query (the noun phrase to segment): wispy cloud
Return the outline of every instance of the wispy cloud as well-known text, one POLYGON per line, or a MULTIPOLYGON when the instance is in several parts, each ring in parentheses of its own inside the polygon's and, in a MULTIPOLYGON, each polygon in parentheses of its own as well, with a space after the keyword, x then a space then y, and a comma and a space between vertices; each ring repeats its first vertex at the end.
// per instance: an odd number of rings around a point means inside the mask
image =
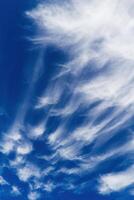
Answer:
POLYGON ((21 193, 18 187, 16 186, 12 186, 12 188, 11 193, 16 196, 21 195, 21 193))
POLYGON ((32 164, 26 164, 26 165, 21 167, 17 169, 17 174, 20 180, 25 181, 23 182, 27 182, 31 177, 35 177, 39 178, 41 176, 40 169, 32 164))
MULTIPOLYGON (((92 152, 102 147, 116 135, 118 130, 129 125, 133 116, 134 108, 134 72, 133 68, 134 62, 134 17, 132 9, 134 5, 134 2, 130 0, 117 0, 113 1, 109 0, 93 0, 89 1, 71 0, 70 1, 47 3, 42 3, 26 14, 36 22, 38 29, 38 34, 33 40, 34 42, 44 46, 52 44, 65 51, 68 59, 64 66, 47 87, 46 93, 41 96, 35 108, 38 109, 48 108, 48 112, 47 119, 52 116, 61 117, 63 120, 54 131, 50 133, 47 139, 49 145, 52 150, 57 151, 53 159, 73 160, 78 159, 82 163, 78 169, 68 169, 65 167, 58 171, 68 174, 77 174, 81 172, 89 170, 89 162, 92 169, 97 167, 100 163, 118 155, 124 155, 133 151, 133 143, 132 141, 111 150, 109 148, 104 152, 94 156, 92 152), (68 125, 75 116, 79 117, 85 117, 83 123, 75 125, 72 129, 68 129, 68 125), (92 150, 91 148, 87 156, 83 155, 83 148, 87 145, 94 145, 92 150), (67 77, 70 77, 70 81, 66 81, 68 91, 63 91, 61 85, 67 77), (53 90, 53 95, 49 95, 52 87, 56 82, 56 89, 53 90), (65 92, 68 96, 67 103, 63 101, 65 92), (62 102, 62 107, 59 106, 58 102, 62 102), (84 115, 82 112, 84 109, 84 115)), ((101 177, 100 182, 99 192, 103 194, 109 193, 112 191, 118 191, 133 183, 131 176, 133 167, 123 172, 107 174, 101 177)), ((44 125, 47 127, 47 121, 44 125)))
POLYGON ((55 187, 54 183, 49 181, 48 182, 44 184, 44 190, 48 192, 52 192, 55 187))
POLYGON ((1 175, 0 178, 0 185, 8 185, 9 184, 1 175))
POLYGON ((41 122, 41 123, 35 126, 29 126, 28 131, 28 135, 31 139, 35 139, 35 140, 40 137, 42 136, 45 131, 45 122, 41 122))
POLYGON ((126 188, 134 183, 134 166, 131 166, 131 167, 124 171, 112 173, 106 174, 100 177, 100 184, 98 189, 101 194, 108 194, 112 192, 116 192, 126 188))
MULTIPOLYGON (((28 198, 29 200, 40 199, 40 194, 36 191, 39 189, 46 192, 51 192, 57 187, 53 180, 43 182, 42 178, 49 175, 55 176, 62 172, 68 176, 74 174, 78 176, 96 169, 100 163, 117 156, 134 153, 134 144, 132 136, 121 145, 116 146, 111 149, 107 146, 106 151, 102 148, 116 135, 118 130, 129 125, 133 116, 134 108, 134 71, 133 67, 134 63, 134 16, 133 12, 134 2, 131 0, 90 0, 72 0, 68 1, 64 1, 45 2, 39 4, 35 9, 27 12, 27 16, 33 19, 37 25, 38 34, 32 41, 41 45, 41 52, 35 64, 28 89, 23 102, 18 110, 13 124, 7 132, 3 134, 0 144, 0 150, 3 154, 8 155, 13 151, 15 154, 15 159, 9 162, 10 166, 15 168, 18 178, 24 182, 28 182, 31 189, 28 198), (34 89, 38 80, 43 67, 43 46, 46 47, 52 44, 64 52, 67 57, 66 61, 59 68, 45 87, 39 96, 34 96, 34 89), (43 170, 27 159, 27 156, 35 149, 34 142, 39 139, 44 142, 44 150, 47 145, 51 153, 48 156, 47 152, 40 156, 34 155, 36 159, 41 159, 47 163, 43 170), (41 112, 45 113, 39 123, 34 125, 26 122, 26 115, 29 110, 29 105, 35 114, 41 112), (60 161, 67 161, 79 161, 78 167, 70 168, 63 165, 59 170, 56 164, 60 161), (33 95, 35 100, 34 105, 31 105, 31 99, 33 95), (58 122, 53 126, 53 118, 56 118, 58 122), (89 147, 85 155, 84 152, 84 147, 89 147), (101 146, 102 152, 96 154, 101 146), (53 131, 49 130, 49 123, 53 131)), ((99 182, 98 191, 102 194, 106 194, 119 191, 134 183, 133 166, 121 172, 112 172, 101 176, 99 182)), ((14 186, 12 190, 19 193, 19 190, 14 186)), ((2 184, 6 183, 1 176, 0 183, 2 184)), ((70 190, 76 186, 70 184, 70 190)))
MULTIPOLYGON (((70 51, 66 53, 70 54, 70 60, 66 65, 70 68, 73 74, 75 70, 75 76, 83 81, 76 81, 75 87, 69 89, 75 94, 81 93, 79 94, 84 98, 80 99, 82 103, 89 104, 95 101, 102 101, 104 106, 93 119, 94 120, 110 107, 114 107, 117 109, 113 114, 113 118, 109 119, 111 123, 116 116, 118 121, 114 121, 114 124, 110 123, 110 126, 116 127, 120 120, 118 115, 125 110, 127 110, 126 116, 120 125, 124 124, 133 114, 133 102, 134 98, 132 85, 134 76, 133 69, 133 27, 133 15, 131 10, 132 2, 115 0, 117 1, 112 2, 108 0, 98 1, 97 0, 91 1, 84 0, 86 1, 73 1, 61 3, 45 4, 40 4, 34 11, 26 13, 36 21, 42 31, 42 35, 37 37, 37 39, 40 44, 53 43, 63 48, 70 47, 70 51), (90 62, 94 62, 94 67, 93 71, 97 71, 101 66, 99 73, 94 73, 94 76, 86 80, 78 70, 81 69, 81 72, 91 65, 90 62)), ((66 115, 71 108, 71 114, 76 110, 74 108, 78 101, 73 101, 71 107, 64 107, 63 111, 58 110, 53 112, 62 115, 62 111, 66 115)), ((48 104, 52 103, 48 95, 42 101, 48 104)), ((53 95, 57 95, 56 91, 53 95)))
POLYGON ((39 199, 40 198, 40 194, 37 192, 30 192, 28 195, 28 200, 32 200, 39 199))

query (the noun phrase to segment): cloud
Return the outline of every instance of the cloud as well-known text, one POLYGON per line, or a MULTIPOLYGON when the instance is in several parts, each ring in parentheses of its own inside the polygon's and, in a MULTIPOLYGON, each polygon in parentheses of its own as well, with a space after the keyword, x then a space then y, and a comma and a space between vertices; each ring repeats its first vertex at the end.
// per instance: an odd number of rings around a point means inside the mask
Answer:
POLYGON ((40 198, 40 194, 37 192, 30 192, 28 195, 28 200, 35 200, 36 198, 36 200, 40 198))
POLYGON ((25 155, 30 153, 32 150, 32 145, 29 140, 28 142, 27 139, 24 138, 21 133, 20 130, 12 130, 12 131, 6 134, 4 133, 0 146, 1 150, 2 153, 7 154, 8 154, 14 151, 17 154, 25 155))
POLYGON ((9 162, 11 167, 18 167, 24 165, 26 161, 25 155, 21 155, 23 154, 19 155, 21 154, 17 155, 13 160, 9 160, 11 161, 9 162))
POLYGON ((45 176, 46 176, 52 173, 55 168, 51 166, 47 168, 42 171, 42 175, 45 176))
POLYGON ((131 167, 124 171, 112 173, 106 174, 100 177, 100 184, 98 188, 99 192, 99 193, 104 194, 108 194, 112 192, 116 192, 124 189, 133 184, 134 184, 134 166, 131 166, 131 167))
POLYGON ((53 105, 58 103, 59 100, 61 96, 63 88, 60 87, 62 86, 60 86, 56 84, 56 85, 53 86, 49 85, 49 88, 47 88, 43 95, 40 97, 38 99, 37 106, 36 104, 35 109, 39 109, 53 105), (53 94, 51 96, 50 94, 53 90, 53 94))
POLYGON ((18 154, 24 155, 29 154, 32 150, 32 144, 29 142, 23 141, 22 140, 18 146, 17 145, 17 150, 16 150, 18 154))
POLYGON ((1 175, 0 178, 0 185, 9 185, 9 184, 1 175))
MULTIPOLYGON (((133 41, 133 15, 132 10, 133 2, 129 0, 129 2, 125 0, 121 1, 119 0, 115 0, 113 3, 109 0, 105 0, 101 1, 95 0, 91 1, 85 0, 81 2, 80 0, 75 1, 71 0, 72 1, 61 3, 45 4, 41 4, 34 10, 26 13, 36 21, 40 28, 45 30, 49 33, 46 38, 47 40, 49 36, 49 42, 54 42, 58 45, 59 39, 61 43, 59 45, 67 46, 72 45, 79 47, 78 49, 74 49, 74 55, 79 55, 78 59, 85 64, 85 59, 87 55, 87 60, 90 60, 92 58, 100 58, 101 55, 107 58, 116 56, 121 57, 128 59, 133 59, 133 44, 129 42, 133 41), (67 40, 62 40, 64 36, 67 40)), ((43 31, 43 36, 37 39, 42 40, 39 42, 46 42, 45 38, 45 34, 43 31)))
POLYGON ((8 154, 14 151, 17 153, 24 154, 25 154, 29 153, 32 149, 32 145, 26 141, 26 140, 22 135, 21 129, 18 125, 17 123, 15 126, 16 127, 11 128, 7 133, 3 133, 2 141, 0 142, 0 146, 1 152, 6 153, 4 154, 8 154))
POLYGON ((52 192, 55 188, 55 186, 53 182, 49 181, 48 182, 44 184, 44 190, 48 192, 52 192))
POLYGON ((61 126, 59 127, 54 131, 56 132, 51 133, 48 138, 48 143, 51 145, 55 146, 61 143, 59 143, 61 140, 62 136, 64 132, 64 128, 61 126))
POLYGON ((36 139, 40 137, 44 134, 45 130, 45 122, 41 123, 39 125, 32 127, 29 128, 28 132, 28 136, 33 139, 36 139))
MULTIPOLYGON (((123 1, 117 0, 113 2, 109 0, 97 1, 99 0, 89 1, 85 0, 81 2, 80 0, 75 1, 71 0, 70 2, 47 4, 40 4, 37 8, 32 11, 27 13, 30 17, 34 19, 42 30, 46 31, 41 39, 40 43, 52 42, 58 45, 60 44, 64 49, 67 45, 72 47, 70 52, 74 68, 79 68, 81 64, 83 69, 88 66, 85 64, 93 59, 97 62, 101 62, 102 58, 111 62, 108 69, 91 81, 86 83, 82 86, 78 85, 78 89, 83 93, 89 97, 89 99, 100 99, 110 101, 115 104, 119 104, 121 106, 130 106, 133 102, 134 97, 133 94, 133 88, 131 86, 134 75, 133 70, 133 61, 134 63, 133 54, 134 54, 133 47, 133 15, 131 9, 133 2, 124 0, 123 1), (129 99, 126 93, 129 89, 129 99)), ((45 101, 50 98, 46 96, 45 101)), ((106 65, 102 65, 103 68, 106 65)))
POLYGON ((25 164, 27 165, 17 168, 17 174, 20 180, 26 182, 32 177, 40 178, 41 175, 40 170, 40 169, 32 164, 25 164))
POLYGON ((18 187, 16 186, 12 186, 12 191, 10 192, 14 195, 17 195, 15 196, 21 195, 21 193, 18 187))
MULTIPOLYGON (((103 145, 107 143, 116 134, 118 130, 129 125, 134 111, 134 68, 134 17, 133 10, 134 2, 130 0, 90 0, 71 0, 69 1, 57 1, 47 3, 43 2, 34 9, 27 12, 27 15, 33 19, 36 23, 38 28, 38 34, 32 41, 46 47, 52 44, 64 51, 67 56, 67 60, 56 74, 50 80, 41 95, 35 99, 37 99, 36 105, 32 107, 35 113, 47 109, 47 113, 41 122, 36 126, 30 126, 25 128, 25 117, 30 103, 30 99, 33 95, 34 87, 37 82, 42 67, 43 57, 41 53, 35 64, 32 76, 32 80, 21 109, 18 110, 15 122, 7 134, 4 134, 0 147, 1 152, 8 154, 13 151, 16 153, 16 159, 10 162, 10 165, 16 168, 17 174, 20 180, 31 184, 31 190, 28 196, 28 200, 39 199, 39 193, 35 191, 37 188, 51 193, 57 184, 50 180, 42 185, 41 176, 53 175, 57 175, 62 172, 68 176, 74 174, 81 175, 85 172, 96 170, 100 163, 116 156, 128 154, 133 152, 133 141, 130 141, 111 150, 107 149, 103 151, 103 145), (41 173, 41 169, 33 164, 28 162, 26 156, 34 150, 30 140, 38 140, 44 133, 48 129, 49 119, 51 122, 51 117, 55 117, 58 122, 55 130, 44 136, 47 137, 47 145, 53 153, 50 156, 46 154, 37 159, 44 159, 48 166, 41 173), (79 167, 69 169, 64 165, 59 171, 54 164, 60 160, 67 160, 72 161, 79 160, 79 167), (93 147, 89 147, 88 152, 84 156, 83 149, 89 145, 93 145, 93 147), (28 130, 27 137, 23 136, 22 132, 28 130), (100 147, 102 147, 102 153, 97 153, 100 147), (29 182, 33 178, 36 183, 29 182)), ((99 193, 106 194, 119 191, 133 184, 133 172, 134 168, 133 166, 123 171, 105 174, 100 177, 98 189, 99 193)))
MULTIPOLYGON (((103 107, 93 117, 92 121, 96 121, 97 117, 103 115, 104 112, 111 107, 115 107, 115 110, 110 118, 104 120, 105 125, 110 125, 110 129, 106 129, 107 132, 115 130, 127 122, 132 117, 134 108, 133 104, 134 98, 133 80, 134 76, 133 65, 134 61, 133 56, 134 53, 133 48, 133 23, 133 15, 131 7, 133 6, 133 2, 124 0, 123 1, 117 0, 113 2, 106 0, 101 1, 97 0, 90 1, 86 0, 82 1, 78 0, 76 1, 72 0, 58 3, 41 4, 26 14, 30 17, 38 24, 40 34, 35 39, 38 43, 46 45, 52 43, 63 48, 66 52, 70 54, 70 58, 66 65, 74 75, 74 79, 78 79, 73 86, 70 82, 69 89, 74 95, 74 101, 72 98, 69 102, 63 109, 53 109, 49 112, 54 115, 65 116, 72 115, 76 110, 81 108, 81 104, 89 105, 93 102, 100 101, 103 107), (86 80, 82 75, 82 74, 87 67, 94 68, 95 74, 86 80), (125 111, 123 120, 119 115, 125 111), (75 99, 79 93, 80 98, 75 99), (92 62, 95 64, 92 66, 92 62)), ((56 104, 58 102, 50 99, 49 92, 47 95, 40 98, 42 103, 37 104, 40 105, 56 104)), ((54 92, 54 96, 58 96, 60 99, 59 90, 54 92)), ((50 86, 46 89, 50 92, 50 86)))
POLYGON ((3 143, 1 143, 0 147, 1 145, 0 150, 0 151, 5 154, 9 154, 13 149, 14 148, 14 144, 12 140, 7 140, 9 141, 3 141, 3 143))
POLYGON ((78 174, 82 171, 81 170, 80 168, 72 168, 70 169, 66 168, 62 168, 60 169, 59 169, 58 173, 63 173, 69 175, 74 174, 78 174))

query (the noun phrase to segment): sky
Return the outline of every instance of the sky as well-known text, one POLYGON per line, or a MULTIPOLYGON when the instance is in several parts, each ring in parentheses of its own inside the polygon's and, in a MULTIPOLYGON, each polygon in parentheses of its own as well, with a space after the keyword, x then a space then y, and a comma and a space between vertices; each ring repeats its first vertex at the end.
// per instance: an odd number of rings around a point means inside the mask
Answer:
POLYGON ((124 200, 134 200, 134 127, 133 123, 134 113, 134 11, 134 0, 128 0, 28 0, 0 0, 0 7, 0 199, 5 200, 124 200))

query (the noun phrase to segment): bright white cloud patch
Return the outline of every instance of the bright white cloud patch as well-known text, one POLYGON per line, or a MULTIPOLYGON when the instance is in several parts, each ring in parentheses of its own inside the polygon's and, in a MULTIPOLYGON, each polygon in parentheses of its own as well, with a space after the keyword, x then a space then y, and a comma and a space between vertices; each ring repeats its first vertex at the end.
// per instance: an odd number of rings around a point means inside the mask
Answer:
MULTIPOLYGON (((116 57, 124 58, 133 60, 133 29, 133 13, 132 9, 134 5, 133 1, 129 0, 130 1, 124 0, 123 1, 117 0, 114 1, 106 0, 101 1, 97 0, 88 1, 90 0, 79 1, 81 0, 73 1, 74 0, 67 1, 45 5, 41 4, 38 8, 27 14, 34 18, 41 28, 42 29, 47 30, 50 37, 46 37, 46 39, 49 39, 48 42, 58 42, 60 39, 60 44, 64 46, 73 45, 79 49, 73 49, 74 55, 78 55, 81 57, 76 57, 85 65, 86 60, 88 61, 92 58, 96 58, 100 59, 100 55, 105 59, 116 57), (62 40, 64 36, 66 39, 62 40)), ((45 42, 45 35, 40 38, 43 43, 43 37, 45 42)))
POLYGON ((24 154, 29 154, 32 150, 32 145, 29 143, 24 142, 26 141, 21 141, 21 145, 20 143, 17 147, 17 153, 19 154, 26 155, 24 154))
POLYGON ((100 181, 99 192, 102 194, 108 194, 112 192, 116 192, 121 190, 133 184, 134 184, 134 166, 131 167, 124 171, 115 173, 112 173, 101 176, 100 181))

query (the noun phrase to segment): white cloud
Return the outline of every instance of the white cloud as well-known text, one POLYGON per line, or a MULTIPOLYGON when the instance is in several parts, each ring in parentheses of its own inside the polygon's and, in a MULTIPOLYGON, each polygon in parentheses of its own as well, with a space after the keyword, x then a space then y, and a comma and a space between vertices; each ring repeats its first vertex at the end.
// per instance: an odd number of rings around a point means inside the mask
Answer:
POLYGON ((52 192, 55 188, 55 186, 53 182, 49 181, 48 182, 44 184, 44 190, 48 192, 52 192))
MULTIPOLYGON (((77 70, 76 68, 82 67, 84 69, 87 65, 85 64, 94 59, 96 64, 95 63, 94 68, 98 62, 102 64, 102 60, 111 61, 111 63, 108 70, 97 76, 91 81, 81 85, 78 83, 78 90, 90 100, 102 100, 107 101, 107 106, 112 103, 114 105, 118 105, 123 107, 127 107, 134 103, 134 94, 132 85, 134 74, 133 65, 134 45, 133 47, 134 40, 133 36, 134 32, 133 26, 134 26, 133 14, 131 8, 134 3, 130 0, 122 0, 124 1, 116 0, 115 1, 105 0, 101 1, 97 0, 90 1, 86 0, 82 1, 78 0, 76 1, 72 0, 68 2, 66 0, 64 3, 42 4, 32 11, 27 13, 31 17, 35 20, 41 29, 48 30, 47 35, 43 34, 39 39, 41 43, 52 42, 63 47, 70 46, 72 47, 70 52, 74 69, 71 70, 77 70)), ((46 97, 45 101, 50 97, 46 97)), ((51 102, 48 99, 47 102, 51 102)))
POLYGON ((1 175, 0 178, 0 185, 8 185, 9 184, 1 175))
POLYGON ((17 155, 17 156, 14 160, 10 160, 10 165, 11 167, 15 167, 23 165, 26 161, 24 155, 19 155, 21 154, 17 155))
POLYGON ((24 155, 29 154, 32 150, 32 144, 30 142, 22 141, 21 140, 20 144, 17 145, 17 150, 16 150, 18 154, 24 155))
POLYGON ((51 146, 55 149, 57 149, 57 156, 59 156, 63 159, 67 159, 71 160, 76 159, 81 159, 80 154, 81 149, 86 145, 84 144, 89 144, 93 142, 98 135, 98 133, 104 125, 95 126, 97 127, 87 124, 84 125, 67 134, 65 128, 61 126, 53 133, 50 134, 48 138, 48 141, 51 146))
POLYGON ((104 100, 107 102, 107 106, 112 105, 117 105, 122 107, 126 107, 131 105, 132 103, 133 105, 134 95, 134 90, 132 86, 133 76, 134 78, 133 66, 133 62, 130 63, 125 61, 121 62, 114 63, 114 67, 113 65, 111 70, 109 66, 109 68, 108 72, 106 72, 99 76, 95 78, 91 81, 89 83, 87 82, 78 88, 79 91, 89 100, 104 100), (129 92, 128 94, 128 90, 129 88, 129 92))
POLYGON ((45 176, 49 175, 54 169, 55 168, 51 166, 49 167, 48 167, 42 171, 42 175, 45 176))
POLYGON ((60 144, 61 139, 64 133, 64 128, 61 126, 57 128, 54 132, 49 135, 48 139, 48 143, 51 145, 55 146, 59 144, 60 144))
POLYGON ((75 174, 79 174, 81 170, 79 169, 81 168, 73 168, 69 169, 64 167, 64 168, 59 169, 58 172, 59 173, 63 173, 68 175, 75 174))
MULTIPOLYGON (((67 103, 61 108, 56 107, 57 103, 62 100, 62 91, 63 93, 62 82, 58 81, 56 86, 51 94, 52 84, 48 84, 46 91, 39 99, 35 108, 40 109, 47 107, 48 111, 47 120, 51 115, 62 116, 64 119, 55 131, 48 136, 48 143, 53 150, 56 150, 56 157, 43 157, 48 161, 52 159, 56 160, 58 157, 64 159, 81 159, 83 162, 80 167, 80 171, 61 169, 67 173, 79 173, 90 168, 94 169, 99 163, 113 156, 133 152, 133 142, 128 143, 116 149, 98 155, 93 158, 91 150, 88 158, 81 155, 82 149, 85 145, 95 142, 94 148, 100 147, 106 142, 111 139, 118 129, 129 124, 128 122, 133 115, 134 107, 134 54, 134 16, 133 12, 134 2, 131 0, 90 0, 70 0, 51 3, 42 3, 35 9, 26 14, 34 19, 39 28, 38 34, 34 41, 45 46, 52 43, 63 49, 69 56, 69 61, 63 65, 65 66, 56 76, 58 79, 71 73, 72 76, 68 84, 69 93, 71 96, 67 103), (68 133, 66 125, 71 118, 68 118, 83 107, 87 108, 95 102, 100 102, 89 110, 87 109, 85 124, 68 133), (88 68, 94 74, 85 78, 84 73, 88 68), (110 107, 113 111, 105 115, 110 107), (51 109, 48 108, 50 105, 51 109)), ((99 193, 106 194, 115 191, 119 191, 134 183, 132 179, 133 178, 133 167, 123 172, 113 173, 104 175, 100 177, 99 193)), ((32 133, 35 138, 43 134, 44 128, 39 126, 34 128, 32 133)), ((51 182, 45 185, 46 190, 51 192, 51 182)), ((23 179, 28 179, 28 177, 23 179)))
POLYGON ((36 200, 40 198, 40 194, 37 192, 30 192, 28 195, 28 200, 36 200))
POLYGON ((96 138, 97 134, 101 129, 103 126, 99 125, 100 126, 95 125, 97 126, 88 125, 84 125, 79 128, 75 129, 75 130, 72 134, 71 136, 71 140, 82 142, 83 140, 85 144, 87 142, 89 144, 96 138))
MULTIPOLYGON (((22 157, 19 155, 23 155, 24 156, 28 154, 33 150, 32 143, 22 135, 21 129, 19 125, 18 127, 18 123, 16 124, 7 131, 7 133, 4 133, 2 139, 2 141, 0 143, 0 151, 5 154, 8 154, 12 152, 15 152, 18 157, 17 159, 19 159, 21 157, 22 160, 22 157)), ((14 161, 11 161, 12 165, 14 161)), ((23 160, 24 162, 24 159, 23 160)))
POLYGON ((124 171, 112 173, 106 174, 100 177, 100 184, 98 188, 99 192, 102 194, 108 194, 112 192, 116 192, 122 190, 131 185, 134 184, 134 166, 131 166, 131 167, 124 171))
POLYGON ((40 170, 39 168, 31 164, 28 164, 23 167, 21 167, 17 168, 17 174, 20 180, 26 182, 32 177, 40 178, 41 175, 40 170))
POLYGON ((13 152, 14 146, 14 142, 13 141, 9 139, 10 140, 5 140, 1 142, 0 147, 0 151, 5 154, 9 154, 12 150, 13 152))
MULTIPOLYGON (((27 13, 27 15, 34 19, 37 24, 41 28, 40 33, 37 37, 37 41, 42 44, 53 43, 63 48, 64 49, 69 46, 70 60, 66 63, 66 67, 71 68, 71 72, 74 73, 77 78, 76 84, 72 86, 70 83, 69 88, 74 95, 78 93, 82 98, 73 97, 63 109, 52 109, 49 114, 56 115, 60 115, 68 116, 68 114, 73 114, 81 105, 80 103, 88 105, 89 104, 96 101, 102 101, 102 105, 99 111, 96 107, 96 111, 92 117, 92 121, 94 122, 98 116, 99 116, 110 107, 115 107, 116 109, 109 118, 104 120, 104 126, 111 124, 106 132, 114 131, 115 130, 124 124, 129 120, 133 113, 134 108, 133 104, 134 100, 134 91, 133 87, 134 73, 133 67, 134 61, 133 57, 134 53, 134 45, 133 47, 134 40, 133 36, 134 16, 131 8, 134 5, 132 1, 122 0, 124 1, 117 0, 113 1, 107 0, 94 0, 90 1, 86 0, 82 1, 78 0, 76 1, 72 0, 58 3, 48 4, 43 3, 33 10, 27 13), (79 69, 83 72, 92 60, 94 61, 94 67, 97 71, 97 67, 105 68, 99 74, 95 74, 91 80, 78 81, 82 77, 79 69), (118 116, 125 110, 127 111, 122 119, 118 116), (109 62, 108 66, 106 67, 106 62, 109 62), (117 121, 113 119, 117 117, 117 121)), ((56 90, 54 90, 54 95, 50 96, 51 84, 47 89, 46 95, 41 98, 41 102, 37 105, 40 107, 50 104, 56 104, 60 97, 60 93, 61 87, 56 86, 56 90), (57 101, 53 101, 53 97, 57 101)), ((50 143, 56 140, 55 134, 50 136, 50 143)), ((83 141, 86 136, 83 134, 83 141)), ((84 130, 80 129, 82 133, 84 130)), ((94 130, 96 127, 92 127, 94 130)))
POLYGON ((56 84, 51 86, 50 84, 49 86, 46 90, 44 94, 39 98, 38 97, 38 102, 36 106, 34 107, 37 109, 41 109, 41 108, 56 104, 56 102, 57 104, 61 96, 63 88, 61 88, 61 86, 56 84), (50 95, 51 94, 53 95, 50 95))
MULTIPOLYGON (((57 46, 60 39, 60 45, 73 45, 79 47, 76 51, 76 48, 74 52, 81 56, 80 57, 81 62, 86 60, 82 57, 87 55, 88 60, 92 58, 103 56, 108 57, 107 58, 115 56, 124 57, 127 59, 133 59, 133 21, 133 15, 132 10, 133 2, 130 0, 129 1, 125 0, 121 1, 117 0, 111 2, 110 0, 105 0, 101 1, 97 0, 90 1, 86 0, 82 1, 78 0, 76 1, 72 0, 68 2, 48 4, 41 5, 37 8, 31 12, 26 13, 37 21, 42 30, 43 28, 48 30, 49 42, 57 42, 57 46), (64 36, 67 40, 62 40, 64 36), (99 52, 96 51, 99 50, 99 52)), ((43 35, 40 39, 45 42, 45 36, 43 35)))
POLYGON ((34 127, 30 127, 29 130, 29 134, 28 132, 29 137, 33 139, 37 139, 38 137, 42 136, 45 131, 45 122, 44 122, 42 123, 41 123, 38 125, 34 127))
MULTIPOLYGON (((81 101, 77 98, 78 97, 74 94, 70 100, 68 102, 63 108, 59 108, 59 109, 54 108, 50 110, 50 115, 55 116, 69 117, 71 115, 79 108, 81 101)), ((75 90, 74 91, 75 93, 75 90)))
POLYGON ((80 147, 79 148, 78 143, 77 145, 75 144, 76 145, 72 145, 64 146, 58 149, 57 151, 59 155, 62 159, 72 160, 79 159, 79 155, 80 147))
POLYGON ((17 195, 21 195, 21 193, 18 187, 16 186, 12 186, 12 191, 11 191, 14 195, 19 196, 17 195))

